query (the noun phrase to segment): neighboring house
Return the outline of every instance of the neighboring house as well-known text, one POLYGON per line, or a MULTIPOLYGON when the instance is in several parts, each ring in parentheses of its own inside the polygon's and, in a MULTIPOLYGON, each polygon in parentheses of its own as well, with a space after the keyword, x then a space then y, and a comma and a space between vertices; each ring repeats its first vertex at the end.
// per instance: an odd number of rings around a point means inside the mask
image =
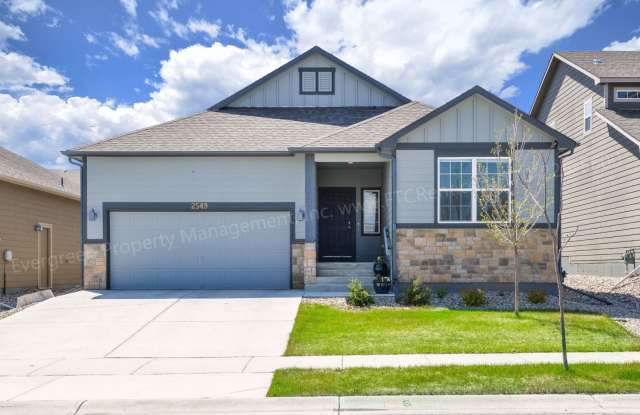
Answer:
POLYGON ((78 179, 73 177, 73 173, 48 170, 18 155, 0 147, 0 255, 7 249, 13 251, 13 262, 5 264, 7 276, 7 289, 65 287, 79 284, 81 271, 80 254, 80 185, 78 179))
POLYGON ((626 266, 623 257, 627 250, 640 248, 640 236, 637 231, 640 224, 640 208, 636 200, 640 189, 640 52, 597 51, 593 52, 558 52, 553 54, 530 113, 536 118, 580 143, 574 151, 564 162, 563 216, 561 226, 565 238, 573 235, 563 253, 563 267, 570 273, 609 276, 622 276, 634 266, 626 266))
MULTIPOLYGON (((83 206, 84 286, 88 288, 139 289, 151 288, 276 289, 327 286, 349 270, 369 269, 376 256, 386 256, 395 278, 403 283, 420 276, 427 282, 493 283, 511 281, 513 268, 512 252, 498 245, 477 218, 474 173, 477 165, 500 168, 500 161, 490 158, 495 135, 510 127, 516 108, 477 86, 437 109, 410 100, 316 46, 204 112, 64 152, 68 157, 82 162, 83 206)), ((523 253, 523 281, 553 282, 553 253, 542 229, 534 229, 523 253)), ((542 152, 552 158, 574 147, 575 142, 525 114, 523 121, 531 127, 532 136, 525 153, 542 152)))

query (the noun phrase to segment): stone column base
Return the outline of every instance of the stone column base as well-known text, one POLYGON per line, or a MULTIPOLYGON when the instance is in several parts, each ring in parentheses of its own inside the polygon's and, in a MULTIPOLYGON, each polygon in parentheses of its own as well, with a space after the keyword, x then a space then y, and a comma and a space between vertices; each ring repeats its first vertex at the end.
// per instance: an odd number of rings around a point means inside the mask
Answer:
POLYGON ((308 242, 304 244, 304 280, 305 284, 312 283, 316 282, 316 242, 308 242))
POLYGON ((90 290, 103 290, 107 288, 106 257, 106 244, 102 243, 95 244, 84 244, 83 248, 84 254, 84 281, 83 288, 90 290))
POLYGON ((293 243, 292 246, 292 289, 304 289, 304 243, 293 243))

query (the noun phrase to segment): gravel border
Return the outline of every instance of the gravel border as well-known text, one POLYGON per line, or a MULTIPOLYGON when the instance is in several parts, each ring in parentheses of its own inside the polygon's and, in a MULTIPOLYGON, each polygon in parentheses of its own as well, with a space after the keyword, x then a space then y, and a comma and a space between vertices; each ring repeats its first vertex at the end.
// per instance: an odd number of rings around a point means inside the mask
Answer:
MULTIPOLYGON (((0 320, 10 316, 27 308, 36 303, 31 304, 24 307, 19 308, 15 308, 16 306, 18 297, 27 294, 42 290, 34 289, 19 289, 5 295, 0 294, 0 302, 14 308, 8 309, 0 308, 0 320)), ((68 294, 80 290, 79 285, 74 287, 55 289, 52 290, 54 296, 58 296, 68 294)))

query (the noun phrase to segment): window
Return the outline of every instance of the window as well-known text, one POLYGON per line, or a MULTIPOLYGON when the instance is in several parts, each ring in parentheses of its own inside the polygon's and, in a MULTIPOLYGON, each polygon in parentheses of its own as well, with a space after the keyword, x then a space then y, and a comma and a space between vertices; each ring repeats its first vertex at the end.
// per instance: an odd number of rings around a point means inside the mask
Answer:
POLYGON ((300 80, 300 94, 313 94, 317 95, 326 94, 335 94, 335 68, 299 68, 300 80))
POLYGON ((380 206, 381 202, 380 199, 381 193, 380 189, 362 189, 362 235, 380 235, 380 206))
POLYGON ((583 125, 584 129, 583 130, 585 134, 590 132, 592 128, 592 103, 591 99, 590 99, 585 102, 584 101, 583 110, 583 118, 584 122, 583 125))
POLYGON ((620 102, 640 102, 640 88, 615 88, 614 100, 620 102))
POLYGON ((482 158, 438 158, 438 222, 465 223, 463 222, 476 223, 481 222, 482 211, 491 208, 488 206, 482 206, 482 192, 499 192, 499 200, 503 203, 510 203, 510 161, 506 158, 484 157, 482 158))

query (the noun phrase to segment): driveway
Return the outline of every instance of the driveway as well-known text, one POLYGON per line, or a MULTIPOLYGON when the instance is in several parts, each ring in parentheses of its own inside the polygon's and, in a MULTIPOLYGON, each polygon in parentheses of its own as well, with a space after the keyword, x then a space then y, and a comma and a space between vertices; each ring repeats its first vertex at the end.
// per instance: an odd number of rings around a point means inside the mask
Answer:
POLYGON ((224 396, 264 396, 271 380, 271 373, 247 373, 243 371, 253 359, 267 359, 280 356, 284 353, 300 300, 300 292, 290 291, 81 291, 55 298, 33 306, 0 321, 0 400, 21 400, 205 398, 224 396))

